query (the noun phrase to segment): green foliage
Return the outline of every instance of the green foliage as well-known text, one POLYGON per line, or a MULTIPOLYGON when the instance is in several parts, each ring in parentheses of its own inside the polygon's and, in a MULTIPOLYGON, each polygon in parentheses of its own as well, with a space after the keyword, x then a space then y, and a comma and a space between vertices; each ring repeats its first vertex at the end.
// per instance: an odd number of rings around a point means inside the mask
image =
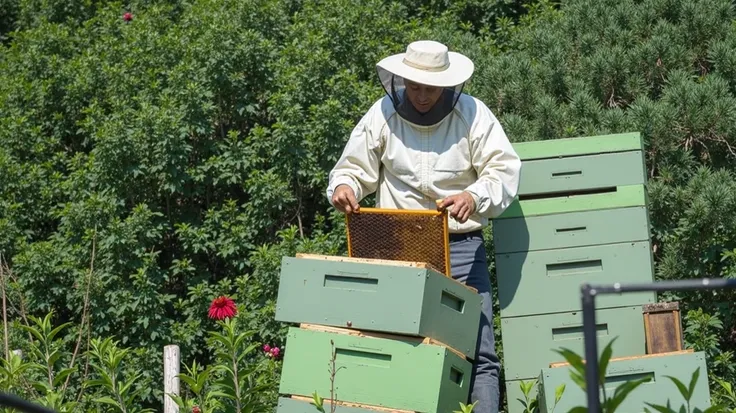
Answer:
MULTIPOLYGON (((698 409, 700 408, 691 409, 690 402, 694 393, 697 382, 700 376, 700 368, 697 368, 693 373, 688 386, 675 377, 665 375, 671 382, 675 384, 678 390, 685 400, 687 404, 676 410, 671 408, 669 401, 666 406, 647 403, 648 406, 661 413, 676 413, 680 412, 689 413, 712 413, 725 411, 725 407, 721 405, 712 405, 704 410, 698 409)), ((651 413, 646 407, 644 412, 651 413)))
MULTIPOLYGON (((475 0, 449 1, 350 0, 294 1, 137 0, 122 2, 75 0, 0 0, 0 253, 13 272, 2 282, 8 292, 11 346, 32 355, 43 371, 9 359, 0 368, 32 382, 45 371, 44 395, 51 404, 82 392, 82 371, 61 372, 86 354, 90 337, 110 337, 109 349, 130 347, 142 382, 161 383, 160 348, 171 343, 179 344, 192 380, 208 382, 188 399, 207 406, 212 380, 228 376, 213 367, 225 361, 208 344, 206 308, 213 297, 226 293, 240 302, 238 322, 252 341, 282 346, 286 328, 273 320, 280 258, 298 252, 340 254, 345 251, 343 218, 330 210, 324 195, 327 176, 355 122, 383 91, 375 78, 374 63, 383 56, 402 51, 409 40, 434 37, 475 60, 476 74, 465 89, 489 104, 514 142, 640 130, 645 140, 656 278, 736 277, 736 104, 736 31, 734 7, 730 0, 574 0, 558 5, 548 1, 475 0), (22 323, 47 332, 64 325, 38 356, 22 323), (30 319, 53 314, 44 328, 30 319), (48 371, 64 383, 48 382, 48 371), (121 18, 126 11, 134 16, 128 23, 121 18)), ((706 352, 715 401, 729 403, 729 389, 717 383, 736 383, 733 364, 736 292, 664 294, 682 304, 687 345, 706 352)), ((161 386, 152 386, 140 394, 140 407, 160 410, 161 386)), ((112 399, 132 394, 119 387, 95 387, 112 399)), ((495 328, 502 357, 498 300, 494 300, 495 328)), ((250 378, 270 374, 266 370, 242 373, 250 378)), ((493 270, 493 248, 489 241, 488 255, 493 270)))
MULTIPOLYGON (((51 327, 52 313, 41 318, 30 316, 31 324, 17 326, 29 334, 29 350, 21 356, 11 352, 8 358, 0 357, 0 391, 10 392, 60 412, 100 412, 141 413, 158 411, 144 406, 153 384, 137 366, 137 359, 142 353, 140 348, 121 347, 120 342, 111 338, 91 338, 88 351, 76 358, 65 350, 60 335, 69 323, 51 327)), ((222 332, 215 330, 208 331, 207 350, 216 355, 213 363, 204 367, 195 361, 179 375, 182 383, 182 395, 172 397, 182 409, 189 409, 198 406, 202 412, 210 413, 237 412, 261 412, 269 409, 276 394, 280 361, 255 351, 259 345, 251 340, 256 332, 249 330, 242 331, 237 317, 216 323, 222 332)))
MULTIPOLYGON (((536 378, 535 380, 529 381, 522 380, 519 384, 520 389, 525 400, 517 399, 522 405, 524 408, 523 413, 540 413, 540 404, 538 396, 531 397, 530 394, 534 387, 538 385, 536 378)), ((562 382, 555 390, 555 398, 553 406, 550 407, 550 412, 554 412, 555 409, 562 397, 566 388, 566 384, 562 382)))
POLYGON ((196 405, 203 413, 226 412, 261 412, 269 409, 277 396, 278 378, 277 370, 278 362, 272 358, 254 357, 255 350, 260 346, 251 340, 256 331, 250 330, 241 331, 237 317, 217 322, 223 332, 209 331, 208 347, 215 352, 215 360, 212 365, 202 366, 195 361, 179 377, 192 397, 171 396, 180 408, 191 409, 196 405))
MULTIPOLYGON (((598 361, 599 374, 597 391, 602 391, 603 396, 601 400, 600 409, 601 413, 614 413, 630 393, 642 384, 650 380, 647 377, 636 380, 628 381, 616 387, 613 395, 608 395, 606 391, 606 376, 609 362, 613 353, 613 345, 618 337, 614 337, 604 348, 598 361)), ((555 351, 561 355, 569 363, 572 368, 569 373, 572 381, 580 387, 585 392, 587 388, 585 368, 585 363, 580 355, 567 348, 563 348, 555 351)), ((577 406, 570 411, 573 412, 587 412, 586 406, 577 406)))

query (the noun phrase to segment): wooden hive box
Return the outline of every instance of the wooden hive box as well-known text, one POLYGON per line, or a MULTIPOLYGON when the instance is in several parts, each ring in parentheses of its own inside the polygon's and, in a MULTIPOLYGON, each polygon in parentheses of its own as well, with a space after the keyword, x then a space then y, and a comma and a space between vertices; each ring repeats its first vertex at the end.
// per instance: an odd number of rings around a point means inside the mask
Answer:
MULTIPOLYGON (((543 250, 526 253, 500 254, 496 255, 496 263, 501 314, 504 318, 539 315, 554 313, 568 313, 581 310, 580 287, 585 282, 605 283, 611 282, 633 283, 651 281, 653 272, 650 245, 648 241, 639 241, 605 245, 597 245, 573 248, 543 250)), ((596 304, 597 308, 605 308, 638 305, 656 302, 656 295, 652 291, 619 295, 606 295, 598 298, 596 304)))
MULTIPOLYGON (((566 347, 580 354, 584 353, 584 342, 582 312, 567 313, 522 317, 506 318, 501 320, 504 355, 503 365, 506 380, 532 380, 538 378, 542 368, 564 360, 555 350, 566 347)), ((645 339, 641 305, 628 307, 614 308, 596 310, 596 326, 600 352, 613 338, 618 337, 613 348, 614 356, 619 357, 645 354, 645 339)))
POLYGON ((460 352, 470 358, 474 359, 481 312, 481 296, 474 290, 419 263, 340 257, 302 255, 283 258, 277 299, 276 320, 281 322, 316 324, 395 334, 432 338, 460 352))
MULTIPOLYGON (((648 381, 641 385, 629 394, 616 411, 631 413, 643 413, 648 403, 666 406, 669 401, 674 411, 680 411, 680 407, 686 403, 675 384, 664 376, 673 376, 688 387, 694 370, 699 369, 699 378, 694 389, 694 394, 690 401, 690 409, 706 410, 710 405, 710 394, 705 356, 703 352, 682 351, 662 354, 610 359, 606 375, 606 393, 610 397, 618 386, 627 381, 648 378, 648 381)), ((571 380, 569 373, 571 368, 563 362, 560 366, 542 369, 539 389, 540 413, 551 413, 555 395, 555 388, 563 383, 567 386, 554 412, 566 412, 576 406, 587 406, 586 393, 571 380)), ((655 410, 649 407, 649 412, 655 410)))
MULTIPOLYGON (((520 382, 538 379, 543 368, 562 358, 554 350, 567 347, 580 353, 584 351, 580 287, 583 283, 651 282, 654 274, 650 240, 650 227, 645 186, 647 180, 642 138, 638 132, 518 143, 513 145, 523 162, 518 197, 503 214, 493 220, 493 236, 503 341, 506 388, 509 393, 509 413, 521 412, 524 408, 518 400, 520 382)), ((614 337, 618 337, 614 350, 616 357, 645 354, 645 342, 642 306, 656 301, 656 293, 644 293, 601 296, 596 301, 597 334, 601 349, 614 337)))
POLYGON ((288 332, 279 392, 285 394, 310 397, 315 391, 322 397, 329 397, 331 388, 329 368, 334 350, 336 374, 334 384, 337 400, 351 403, 423 413, 450 412, 458 408, 458 403, 467 401, 470 387, 471 363, 459 354, 444 346, 428 343, 409 337, 372 335, 340 332, 291 327, 288 332))
MULTIPOLYGON (((653 281, 653 266, 644 186, 646 179, 641 139, 638 133, 626 134, 529 142, 514 145, 523 161, 519 198, 499 217, 493 220, 493 235, 501 313, 503 318, 580 311, 580 284, 587 283, 653 281)), ((654 292, 600 297, 598 308, 630 306, 656 302, 654 292)))

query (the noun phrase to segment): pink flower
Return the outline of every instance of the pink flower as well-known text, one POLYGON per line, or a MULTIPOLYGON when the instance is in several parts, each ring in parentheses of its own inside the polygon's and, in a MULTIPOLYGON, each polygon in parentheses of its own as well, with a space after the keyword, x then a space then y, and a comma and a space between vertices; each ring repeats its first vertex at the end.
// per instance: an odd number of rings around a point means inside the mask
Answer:
POLYGON ((277 358, 280 354, 280 349, 277 347, 275 347, 271 349, 270 354, 275 358, 277 358))
POLYGON ((214 299, 209 309, 209 317, 213 319, 220 320, 227 318, 234 317, 237 313, 237 309, 233 300, 225 296, 221 296, 215 299, 214 299))
POLYGON ((132 21, 133 17, 131 13, 130 12, 126 12, 123 16, 123 20, 127 22, 132 21))
POLYGON ((271 350, 270 346, 267 344, 266 343, 263 347, 263 351, 267 353, 269 353, 271 350))

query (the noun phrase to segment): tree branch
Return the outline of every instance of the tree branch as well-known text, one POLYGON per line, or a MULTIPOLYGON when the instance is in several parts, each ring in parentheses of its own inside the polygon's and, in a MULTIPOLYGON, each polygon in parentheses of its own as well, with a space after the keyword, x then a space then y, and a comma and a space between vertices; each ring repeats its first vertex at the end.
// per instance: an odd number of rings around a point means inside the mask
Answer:
MULTIPOLYGON (((82 334, 86 326, 89 331, 89 324, 87 321, 89 309, 89 298, 92 276, 94 269, 94 263, 96 252, 96 241, 97 229, 95 226, 95 231, 93 235, 92 244, 92 250, 90 262, 90 267, 87 275, 82 318, 74 351, 71 359, 69 368, 73 368, 76 358, 78 354, 82 338, 82 334)), ((64 394, 68 386, 72 374, 68 374, 64 384, 60 393, 64 394)))
POLYGON ((7 316, 6 292, 5 285, 5 277, 4 264, 3 262, 2 253, 0 253, 0 286, 2 290, 2 312, 3 318, 4 340, 5 360, 9 361, 10 359, 9 340, 8 336, 9 336, 7 316))

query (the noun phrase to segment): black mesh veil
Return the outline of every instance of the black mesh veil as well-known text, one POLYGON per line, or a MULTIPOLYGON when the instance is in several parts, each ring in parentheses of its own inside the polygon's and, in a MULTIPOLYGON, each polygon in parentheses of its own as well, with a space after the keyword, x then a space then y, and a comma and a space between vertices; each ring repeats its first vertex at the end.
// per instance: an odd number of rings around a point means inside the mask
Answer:
POLYGON ((384 89, 391 100, 395 109, 400 116, 408 121, 419 125, 426 126, 432 125, 437 123, 444 119, 452 111, 460 96, 464 87, 464 83, 451 87, 444 87, 441 96, 436 103, 428 112, 424 113, 419 112, 412 104, 409 100, 406 93, 406 85, 403 77, 396 75, 386 70, 381 67, 377 67, 378 75, 384 89))

